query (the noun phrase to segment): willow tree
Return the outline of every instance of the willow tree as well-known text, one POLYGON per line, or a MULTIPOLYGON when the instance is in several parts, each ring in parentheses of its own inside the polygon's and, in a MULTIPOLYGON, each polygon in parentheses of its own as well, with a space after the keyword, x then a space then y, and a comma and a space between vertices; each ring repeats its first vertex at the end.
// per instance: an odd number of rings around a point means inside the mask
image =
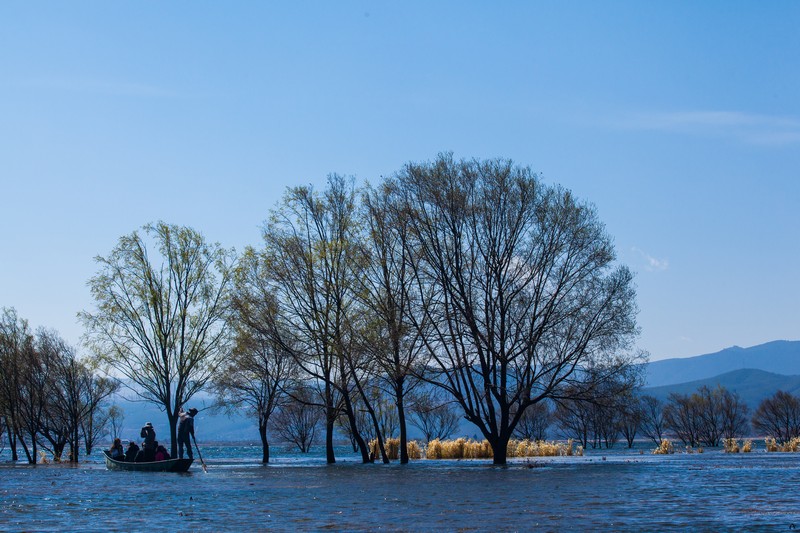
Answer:
POLYGON ((79 314, 87 330, 87 340, 100 360, 126 378, 125 385, 145 400, 156 404, 167 413, 173 457, 177 452, 177 425, 180 408, 207 385, 226 354, 230 353, 228 330, 225 318, 231 278, 231 253, 217 244, 209 244, 202 235, 193 229, 160 222, 143 226, 142 231, 121 237, 117 245, 107 257, 96 257, 101 270, 88 282, 97 310, 79 314))
POLYGON ((637 360, 631 345, 636 333, 634 291, 630 270, 616 264, 613 244, 592 207, 577 200, 568 190, 544 184, 529 168, 516 166, 509 160, 457 161, 445 153, 432 163, 409 164, 396 176, 420 258, 415 264, 415 280, 421 293, 434 295, 424 306, 425 326, 424 335, 430 354, 428 380, 449 392, 462 408, 466 419, 474 423, 493 448, 494 464, 505 464, 507 443, 526 408, 570 389, 579 391, 588 374, 613 378, 637 360))

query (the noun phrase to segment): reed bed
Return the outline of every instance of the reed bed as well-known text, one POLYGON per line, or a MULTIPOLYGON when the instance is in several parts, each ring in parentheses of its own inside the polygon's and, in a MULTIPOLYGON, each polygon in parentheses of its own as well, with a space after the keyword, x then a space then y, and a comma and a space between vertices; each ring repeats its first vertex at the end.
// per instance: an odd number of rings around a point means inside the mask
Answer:
POLYGON ((765 447, 767 452, 797 452, 800 448, 800 437, 796 437, 784 443, 778 444, 774 438, 769 437, 765 439, 765 447))
MULTIPOLYGON (((400 438, 389 438, 384 441, 385 450, 387 455, 390 460, 395 460, 399 459, 400 438)), ((422 449, 418 441, 407 441, 407 451, 410 459, 420 459, 422 456, 422 449)), ((377 439, 374 439, 369 442, 370 454, 377 459, 380 459, 380 452, 377 439)))
MULTIPOLYGON (((463 438, 453 440, 443 440, 437 439, 431 440, 424 449, 418 441, 408 441, 407 448, 410 459, 421 459, 424 455, 425 459, 493 459, 493 452, 489 442, 485 439, 481 441, 463 438)), ((511 439, 508 444, 507 451, 507 458, 571 456, 583 456, 584 450, 582 446, 575 446, 572 438, 566 442, 544 441, 516 440, 511 439)), ((390 460, 397 460, 399 456, 399 438, 388 438, 384 442, 387 455, 390 460)), ((380 452, 377 439, 373 439, 369 443, 370 452, 375 459, 380 459, 380 452)))
POLYGON ((752 440, 748 439, 744 441, 740 446, 739 442, 733 438, 727 438, 729 439, 724 439, 723 443, 724 453, 750 453, 752 450, 752 440))

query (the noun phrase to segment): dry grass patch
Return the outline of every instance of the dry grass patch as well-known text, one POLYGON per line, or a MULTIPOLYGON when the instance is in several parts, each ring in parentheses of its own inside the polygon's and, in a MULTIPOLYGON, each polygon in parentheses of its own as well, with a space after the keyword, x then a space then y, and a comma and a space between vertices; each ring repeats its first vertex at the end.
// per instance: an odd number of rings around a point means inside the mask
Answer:
POLYGON ((674 447, 671 441, 663 438, 660 444, 654 451, 653 449, 653 454, 674 454, 674 447))

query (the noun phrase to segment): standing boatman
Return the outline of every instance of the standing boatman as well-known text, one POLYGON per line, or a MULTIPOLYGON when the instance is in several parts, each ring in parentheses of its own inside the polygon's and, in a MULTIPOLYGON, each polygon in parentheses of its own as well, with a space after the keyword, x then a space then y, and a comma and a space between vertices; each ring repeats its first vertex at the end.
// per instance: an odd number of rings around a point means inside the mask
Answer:
POLYGON ((178 443, 178 452, 179 458, 183 459, 183 450, 185 445, 188 458, 193 460, 193 455, 190 438, 194 438, 194 417, 198 412, 198 410, 194 408, 190 408, 187 412, 181 411, 179 413, 180 419, 178 427, 178 435, 177 439, 178 443))

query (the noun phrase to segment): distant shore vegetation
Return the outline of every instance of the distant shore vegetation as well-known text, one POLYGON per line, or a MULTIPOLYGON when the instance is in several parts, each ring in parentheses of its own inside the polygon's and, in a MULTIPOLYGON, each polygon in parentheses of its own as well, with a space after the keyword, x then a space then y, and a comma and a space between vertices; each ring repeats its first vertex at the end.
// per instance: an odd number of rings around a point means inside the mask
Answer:
POLYGON ((581 455, 588 448, 607 448, 645 438, 669 452, 672 438, 689 447, 739 447, 731 443, 755 431, 774 440, 776 449, 800 437, 800 399, 780 390, 751 413, 736 393, 717 386, 661 400, 641 393, 647 353, 637 348, 636 299, 632 272, 618 261, 612 241, 593 206, 563 187, 547 184, 530 169, 504 159, 458 160, 446 153, 429 162, 410 163, 377 183, 357 186, 354 179, 331 174, 323 191, 309 186, 292 187, 266 215, 261 244, 237 252, 209 242, 196 229, 157 221, 121 237, 110 253, 96 257, 98 271, 87 283, 95 306, 78 314, 85 329, 83 356, 48 329, 33 332, 13 308, 3 308, 0 324, 0 446, 9 446, 16 462, 20 448, 29 462, 36 462, 42 449, 55 461, 76 461, 102 441, 118 437, 125 415, 112 399, 122 389, 158 406, 165 414, 173 457, 179 413, 202 391, 213 393, 218 411, 240 411, 255 417, 262 446, 261 462, 270 462, 270 438, 291 443, 303 453, 322 440, 328 464, 336 462, 334 441, 344 435, 363 462, 445 458, 480 458, 501 465, 516 457, 581 455), (473 425, 480 439, 453 438, 464 419, 473 425), (409 426, 423 435, 422 440, 409 439, 409 426), (561 441, 545 440, 556 432, 561 441))

